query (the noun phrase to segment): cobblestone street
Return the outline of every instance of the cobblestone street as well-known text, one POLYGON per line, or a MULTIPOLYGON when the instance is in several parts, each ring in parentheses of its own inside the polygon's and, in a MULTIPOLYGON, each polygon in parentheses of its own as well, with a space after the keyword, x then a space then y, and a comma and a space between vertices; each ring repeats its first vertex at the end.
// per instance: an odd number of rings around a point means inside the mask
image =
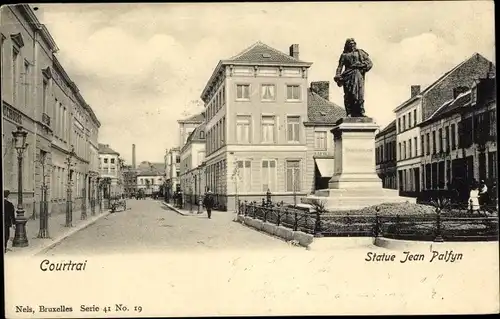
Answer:
POLYGON ((55 255, 63 253, 104 253, 108 254, 139 251, 193 249, 213 250, 218 249, 301 249, 303 248, 291 247, 285 242, 241 225, 232 221, 234 217, 234 213, 214 211, 212 215, 212 219, 208 219, 206 212, 189 216, 183 216, 162 205, 161 201, 147 200, 133 200, 128 200, 127 204, 130 210, 118 212, 107 216, 63 241, 52 249, 47 252, 47 254, 55 255))

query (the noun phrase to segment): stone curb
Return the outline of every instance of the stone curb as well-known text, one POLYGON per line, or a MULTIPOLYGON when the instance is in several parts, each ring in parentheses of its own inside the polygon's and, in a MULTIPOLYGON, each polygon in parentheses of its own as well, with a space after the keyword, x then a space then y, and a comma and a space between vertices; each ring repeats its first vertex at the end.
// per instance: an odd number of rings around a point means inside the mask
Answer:
POLYGON ((188 214, 186 214, 180 211, 180 210, 169 204, 164 202, 162 202, 162 205, 165 206, 171 210, 172 210, 179 214, 183 216, 191 216, 188 214))
POLYGON ((54 240, 47 245, 45 245, 32 253, 30 255, 34 257, 44 253, 53 248, 62 242, 62 241, 78 232, 90 226, 96 222, 100 219, 111 214, 110 210, 105 212, 83 222, 76 226, 77 227, 72 228, 67 232, 54 239, 54 240))

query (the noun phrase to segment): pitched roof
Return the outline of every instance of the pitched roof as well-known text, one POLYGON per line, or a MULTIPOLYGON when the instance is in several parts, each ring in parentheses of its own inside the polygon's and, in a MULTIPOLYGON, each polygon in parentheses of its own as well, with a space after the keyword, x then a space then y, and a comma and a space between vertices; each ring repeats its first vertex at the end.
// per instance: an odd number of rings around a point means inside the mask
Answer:
POLYGON ((394 113, 395 112, 402 107, 406 105, 410 102, 415 100, 420 97, 424 95, 435 87, 450 75, 456 70, 469 61, 475 57, 477 58, 479 57, 488 60, 478 53, 474 53, 474 54, 460 63, 444 74, 431 84, 428 86, 416 96, 410 98, 404 102, 394 109, 394 113))
POLYGON ((120 154, 109 147, 109 144, 104 144, 98 143, 98 153, 101 154, 109 154, 120 155, 120 154))
POLYGON ((432 122, 441 118, 447 114, 449 114, 462 108, 466 107, 470 105, 472 100, 471 90, 462 93, 455 98, 444 103, 426 120, 420 124, 425 124, 429 122, 432 122))
POLYGON ((306 63, 302 61, 284 53, 265 44, 260 41, 258 41, 243 51, 227 60, 225 61, 240 62, 246 62, 254 64, 264 63, 262 64, 271 63, 295 63, 299 64, 306 63))
POLYGON ((191 132, 187 139, 187 143, 185 144, 188 144, 188 142, 198 142, 205 141, 205 138, 201 138, 200 136, 200 132, 205 130, 206 125, 207 124, 203 123, 201 124, 195 128, 195 130, 191 132))
POLYGON ((391 131, 396 130, 396 120, 393 120, 383 129, 378 133, 377 132, 376 137, 384 134, 391 131))
POLYGON ((205 113, 203 112, 201 112, 201 113, 193 115, 185 119, 178 120, 178 123, 201 123, 204 121, 205 117, 205 113))
POLYGON ((325 99, 310 89, 308 89, 308 121, 317 124, 334 124, 341 118, 346 116, 345 109, 325 99))
POLYGON ((141 162, 139 166, 136 171, 137 171, 137 175, 148 176, 162 176, 164 173, 165 168, 165 164, 163 163, 154 163, 146 161, 142 162, 141 162))

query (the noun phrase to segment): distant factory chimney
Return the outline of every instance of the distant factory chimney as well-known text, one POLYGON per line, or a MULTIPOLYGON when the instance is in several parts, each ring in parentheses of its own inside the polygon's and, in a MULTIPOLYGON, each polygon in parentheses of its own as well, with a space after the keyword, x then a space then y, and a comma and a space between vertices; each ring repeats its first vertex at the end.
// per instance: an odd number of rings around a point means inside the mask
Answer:
POLYGON ((132 144, 132 168, 135 169, 136 169, 136 148, 135 144, 132 144))

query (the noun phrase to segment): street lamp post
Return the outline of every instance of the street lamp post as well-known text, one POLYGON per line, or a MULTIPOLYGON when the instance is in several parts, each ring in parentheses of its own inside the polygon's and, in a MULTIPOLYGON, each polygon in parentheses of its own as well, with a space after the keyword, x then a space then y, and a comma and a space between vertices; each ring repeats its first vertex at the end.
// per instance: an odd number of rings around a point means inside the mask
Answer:
POLYGON ((95 212, 96 188, 96 184, 95 177, 94 175, 91 179, 91 215, 94 216, 95 216, 95 212))
POLYGON ((198 214, 201 214, 201 208, 202 204, 201 195, 201 173, 202 175, 201 168, 198 172, 198 202, 197 200, 198 208, 198 214))
POLYGON ((73 166, 72 160, 75 155, 74 148, 72 144, 71 149, 71 150, 68 155, 66 161, 67 168, 68 172, 67 179, 67 192, 66 213, 66 222, 65 227, 72 227, 72 164, 73 166))
POLYGON ((86 178, 84 179, 82 191, 82 207, 80 219, 82 220, 86 220, 87 218, 87 202, 86 204, 87 197, 86 193, 87 191, 87 175, 84 175, 86 178))
POLYGON ((22 183, 23 177, 23 157, 24 151, 27 145, 26 142, 27 133, 21 126, 17 126, 17 130, 12 133, 14 138, 15 146, 18 156, 18 199, 16 216, 15 221, 15 235, 13 241, 13 247, 26 247, 29 245, 26 232, 26 226, 27 220, 24 215, 23 200, 23 187, 22 183))
POLYGON ((42 153, 40 160, 42 171, 42 183, 41 190, 40 213, 40 225, 39 232, 37 238, 50 238, 48 227, 48 209, 47 194, 48 186, 46 183, 45 167, 46 153, 42 153))

